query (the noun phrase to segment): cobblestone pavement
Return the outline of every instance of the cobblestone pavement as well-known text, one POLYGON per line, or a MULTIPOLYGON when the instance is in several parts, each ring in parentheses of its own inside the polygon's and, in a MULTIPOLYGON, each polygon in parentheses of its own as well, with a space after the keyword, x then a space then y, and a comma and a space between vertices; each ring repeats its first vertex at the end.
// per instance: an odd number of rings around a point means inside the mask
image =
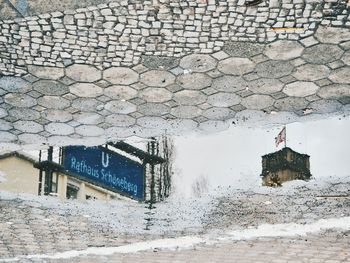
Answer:
POLYGON ((167 133, 182 133, 195 130, 223 130, 231 123, 240 124, 250 118, 250 110, 266 119, 272 118, 270 113, 287 112, 287 116, 282 114, 272 115, 287 123, 308 115, 349 112, 350 94, 350 57, 349 8, 344 1, 314 1, 307 3, 297 0, 280 3, 271 0, 263 2, 257 6, 246 6, 243 1, 190 1, 186 2, 148 1, 121 1, 75 10, 60 11, 0 22, 0 71, 0 141, 13 148, 19 145, 48 143, 56 145, 81 143, 85 140, 96 144, 133 135, 146 137, 167 133))
POLYGON ((128 262, 174 262, 178 263, 183 262, 218 263, 224 262, 261 263, 299 263, 303 262, 308 263, 343 263, 350 262, 350 233, 332 232, 302 237, 290 238, 262 238, 254 240, 232 242, 228 244, 220 244, 213 246, 198 247, 195 249, 176 251, 153 251, 130 254, 117 254, 110 256, 101 256, 97 257, 91 256, 77 258, 66 260, 48 260, 47 262, 119 262, 127 263, 128 262))
POLYGON ((345 263, 350 262, 350 254, 349 250, 350 244, 350 232, 329 231, 318 235, 313 235, 285 238, 260 238, 252 240, 237 241, 227 242, 209 246, 202 245, 191 249, 181 250, 157 250, 134 253, 122 254, 117 253, 109 256, 85 256, 66 259, 22 259, 21 262, 50 262, 55 263, 74 262, 78 263, 93 262, 174 262, 178 263, 183 262, 211 262, 238 262, 265 263, 269 262, 274 263, 298 263, 302 262, 309 263, 345 263))
MULTIPOLYGON (((151 261, 164 261, 179 262, 183 260, 191 262, 201 262, 201 260, 232 262, 231 258, 254 263, 257 258, 263 262, 276 262, 272 259, 288 260, 286 262, 330 262, 325 260, 340 260, 335 262, 349 262, 350 229, 336 230, 326 226, 322 233, 313 232, 301 237, 297 236, 237 241, 224 239, 210 243, 216 236, 225 237, 226 231, 239 231, 258 227, 265 223, 270 225, 295 223, 301 226, 310 226, 317 221, 335 218, 348 218, 350 214, 350 177, 341 181, 319 184, 315 182, 296 184, 283 188, 240 192, 234 191, 214 196, 205 201, 201 199, 188 200, 181 203, 167 202, 157 205, 153 215, 153 227, 155 231, 143 230, 147 222, 141 217, 146 211, 144 205, 134 205, 130 208, 135 216, 139 218, 136 222, 124 215, 122 210, 100 202, 99 206, 106 206, 105 210, 85 209, 76 201, 60 204, 59 209, 40 199, 3 198, 0 202, 0 259, 20 257, 20 261, 26 262, 25 255, 49 255, 54 253, 105 247, 115 247, 166 238, 179 238, 185 235, 199 236, 210 236, 208 243, 199 243, 189 250, 167 251, 141 252, 125 255, 118 253, 107 256, 98 256, 90 255, 67 259, 52 260, 48 258, 33 258, 32 261, 45 262, 107 262, 128 262, 132 260, 151 261), (199 218, 200 225, 192 224, 199 218), (181 222, 178 218, 189 217, 181 222), (177 228, 171 225, 176 222, 177 228), (193 211, 191 216, 187 211, 193 211)), ((268 230, 273 236, 275 230, 268 230)), ((283 231, 287 231, 288 225, 283 231)))

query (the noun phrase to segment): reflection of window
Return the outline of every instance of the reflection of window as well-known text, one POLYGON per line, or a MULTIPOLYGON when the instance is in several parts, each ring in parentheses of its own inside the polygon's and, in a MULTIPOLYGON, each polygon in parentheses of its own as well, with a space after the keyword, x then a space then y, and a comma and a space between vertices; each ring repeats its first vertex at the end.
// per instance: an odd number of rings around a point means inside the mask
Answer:
POLYGON ((67 189, 66 198, 69 199, 77 199, 77 197, 79 189, 78 187, 70 184, 67 185, 67 189))

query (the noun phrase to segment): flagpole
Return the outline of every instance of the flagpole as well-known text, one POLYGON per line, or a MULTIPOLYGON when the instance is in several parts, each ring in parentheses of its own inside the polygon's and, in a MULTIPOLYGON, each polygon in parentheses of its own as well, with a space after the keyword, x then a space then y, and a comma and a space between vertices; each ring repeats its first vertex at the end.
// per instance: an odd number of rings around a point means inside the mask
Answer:
POLYGON ((285 149, 287 147, 286 144, 287 140, 287 136, 286 135, 287 135, 286 130, 286 126, 284 126, 285 131, 285 136, 284 145, 285 149))

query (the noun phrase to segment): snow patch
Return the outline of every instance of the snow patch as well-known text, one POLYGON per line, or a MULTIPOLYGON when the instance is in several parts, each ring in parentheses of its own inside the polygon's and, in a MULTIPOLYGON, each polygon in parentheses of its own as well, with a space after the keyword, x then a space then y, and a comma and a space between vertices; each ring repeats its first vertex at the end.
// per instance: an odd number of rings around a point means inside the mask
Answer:
MULTIPOLYGON (((313 223, 307 224, 298 224, 294 223, 284 224, 264 224, 252 229, 240 230, 233 231, 228 234, 233 237, 229 239, 236 240, 241 240, 252 239, 262 237, 277 237, 300 236, 304 236, 308 234, 315 233, 325 230, 332 229, 350 230, 350 217, 342 217, 344 218, 339 218, 321 219, 313 223)), ((225 236, 224 240, 227 239, 225 236)))

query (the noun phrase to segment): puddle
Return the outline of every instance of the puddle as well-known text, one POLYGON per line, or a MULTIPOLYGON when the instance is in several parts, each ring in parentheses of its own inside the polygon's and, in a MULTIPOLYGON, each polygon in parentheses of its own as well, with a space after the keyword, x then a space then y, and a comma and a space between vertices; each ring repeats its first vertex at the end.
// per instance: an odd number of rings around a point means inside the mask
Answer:
MULTIPOLYGON (((136 201, 142 203, 143 230, 149 231, 159 222, 158 204, 166 203, 167 198, 181 200, 185 203, 187 198, 201 198, 210 194, 228 189, 233 192, 261 190, 263 184, 267 185, 263 175, 269 173, 273 166, 264 164, 262 156, 277 152, 278 157, 269 162, 279 165, 281 169, 275 171, 273 176, 279 176, 273 186, 279 185, 283 187, 286 181, 297 179, 317 180, 321 182, 334 176, 338 178, 350 176, 350 136, 350 117, 339 116, 327 119, 263 128, 237 127, 233 125, 225 131, 207 134, 203 133, 194 133, 184 136, 167 136, 145 139, 134 137, 97 146, 68 146, 62 147, 54 146, 39 150, 34 148, 16 152, 2 152, 0 156, 0 191, 50 196, 61 202, 67 199, 90 200, 110 200, 134 203, 136 201), (301 165, 309 174, 305 177, 301 178, 299 173, 292 172, 301 165), (283 177, 288 169, 292 171, 290 176, 283 177), (278 163, 281 158, 287 162, 278 163)), ((262 203, 265 208, 275 206, 274 201, 265 199, 262 203)), ((163 213, 163 224, 171 224, 162 207, 160 213, 163 213)), ((349 194, 342 192, 331 196, 345 196, 349 194)), ((86 218, 91 218, 90 214, 82 214, 86 218)))

